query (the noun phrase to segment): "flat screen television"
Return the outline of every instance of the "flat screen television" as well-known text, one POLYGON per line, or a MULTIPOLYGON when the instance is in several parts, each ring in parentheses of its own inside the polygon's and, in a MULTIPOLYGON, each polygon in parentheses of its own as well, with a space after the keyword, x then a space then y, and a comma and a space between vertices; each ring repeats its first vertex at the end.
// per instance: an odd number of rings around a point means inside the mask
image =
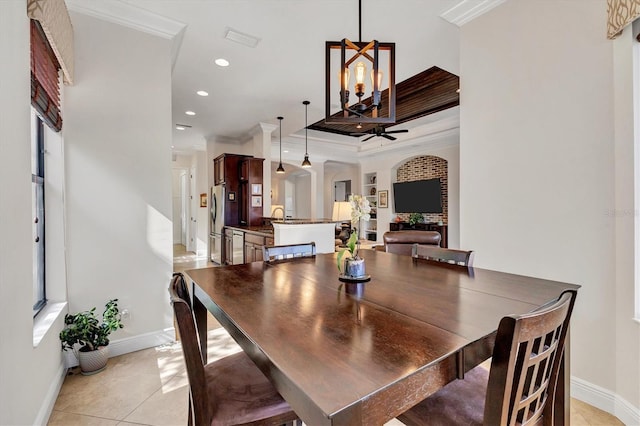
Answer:
POLYGON ((434 179, 405 182, 397 182, 393 184, 394 196, 394 205, 396 213, 442 213, 442 204, 441 185, 439 177, 434 179))

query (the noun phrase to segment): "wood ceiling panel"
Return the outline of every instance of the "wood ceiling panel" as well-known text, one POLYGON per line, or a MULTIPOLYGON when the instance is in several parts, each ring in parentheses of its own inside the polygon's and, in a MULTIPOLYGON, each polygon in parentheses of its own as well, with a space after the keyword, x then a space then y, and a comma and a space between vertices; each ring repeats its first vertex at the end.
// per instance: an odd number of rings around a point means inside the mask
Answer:
MULTIPOLYGON (((400 124, 459 105, 459 77, 456 75, 434 66, 401 82, 396 85, 396 124, 400 124)), ((356 132, 367 132, 375 128, 377 124, 362 124, 362 129, 357 129, 355 124, 327 124, 324 119, 309 125, 309 129, 347 135, 356 132)), ((382 92, 382 100, 383 104, 381 116, 386 116, 388 107, 388 89, 382 92)), ((332 116, 338 116, 342 113, 337 113, 332 116)), ((370 104, 370 98, 365 101, 370 104)))

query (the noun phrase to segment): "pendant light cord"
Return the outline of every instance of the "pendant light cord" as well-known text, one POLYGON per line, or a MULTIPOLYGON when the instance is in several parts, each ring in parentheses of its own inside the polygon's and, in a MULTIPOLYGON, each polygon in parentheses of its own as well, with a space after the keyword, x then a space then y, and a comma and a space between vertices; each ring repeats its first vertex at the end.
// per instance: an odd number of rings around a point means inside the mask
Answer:
POLYGON ((309 160, 308 155, 308 106, 310 102, 306 100, 302 102, 305 106, 305 154, 304 159, 301 166, 304 168, 307 168, 312 166, 309 160))
POLYGON ((362 37, 361 32, 362 34, 362 30, 361 21, 362 23, 361 14, 361 6, 362 0, 359 0, 359 36, 359 40, 360 44, 362 41, 362 37))
POLYGON ((280 126, 279 136, 280 148, 280 166, 282 163, 282 148, 281 144, 282 140, 282 121, 283 117, 278 117, 279 122, 280 126))

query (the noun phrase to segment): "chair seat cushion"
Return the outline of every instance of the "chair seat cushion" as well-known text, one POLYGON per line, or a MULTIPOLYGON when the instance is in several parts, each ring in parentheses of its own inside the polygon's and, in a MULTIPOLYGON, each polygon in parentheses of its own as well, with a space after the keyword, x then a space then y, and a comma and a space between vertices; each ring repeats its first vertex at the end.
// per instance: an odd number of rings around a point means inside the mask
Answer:
POLYGON ((244 352, 240 352, 205 365, 205 371, 210 399, 218 403, 210 408, 213 414, 212 425, 236 425, 254 422, 259 422, 263 419, 267 419, 275 424, 284 423, 298 419, 289 405, 281 396, 269 381, 244 352))
POLYGON ((484 367, 479 366, 466 373, 464 380, 456 380, 448 384, 437 392, 398 417, 399 420, 408 425, 421 425, 440 426, 463 425, 467 426, 483 424, 485 399, 489 373, 484 367))

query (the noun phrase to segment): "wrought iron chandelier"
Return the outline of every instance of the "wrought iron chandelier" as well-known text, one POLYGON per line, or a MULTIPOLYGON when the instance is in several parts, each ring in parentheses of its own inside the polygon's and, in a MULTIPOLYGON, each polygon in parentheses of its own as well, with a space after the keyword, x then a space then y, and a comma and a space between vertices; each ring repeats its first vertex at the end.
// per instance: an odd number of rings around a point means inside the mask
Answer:
POLYGON ((378 42, 376 39, 369 42, 362 42, 362 28, 361 24, 362 0, 359 0, 359 42, 353 42, 346 38, 339 42, 333 41, 326 41, 326 113, 325 122, 330 123, 352 123, 358 125, 362 123, 377 123, 384 124, 395 123, 395 43, 378 42), (339 94, 340 112, 336 114, 331 114, 332 97, 336 92, 332 87, 340 86, 339 94), (362 99, 366 92, 367 64, 371 67, 371 94, 370 98, 362 99), (357 102, 353 104, 349 104, 351 91, 350 80, 352 75, 356 78, 353 87, 357 102), (338 67, 332 63, 332 59, 337 59, 332 51, 340 49, 340 63, 338 67), (386 63, 381 64, 381 52, 386 59, 386 63), (382 88, 386 82, 387 86, 385 97, 382 88), (386 103, 382 103, 384 96, 386 103), (388 77, 385 83, 384 76, 388 77))

